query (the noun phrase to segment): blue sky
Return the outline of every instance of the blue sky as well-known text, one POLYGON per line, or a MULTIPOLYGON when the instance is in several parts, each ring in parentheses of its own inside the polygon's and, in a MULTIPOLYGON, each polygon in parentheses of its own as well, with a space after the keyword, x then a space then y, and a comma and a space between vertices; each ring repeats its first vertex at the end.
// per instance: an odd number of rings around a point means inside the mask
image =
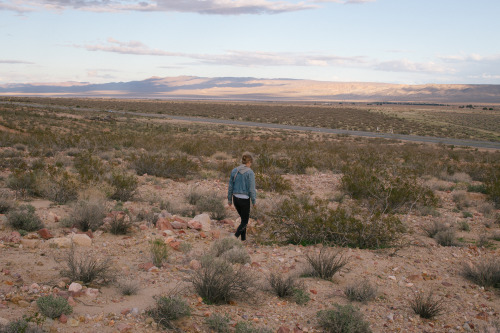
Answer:
POLYGON ((40 0, 0 0, 0 84, 75 81, 96 83, 141 80, 154 76, 164 77, 175 76, 286 78, 349 82, 380 82, 410 84, 443 83, 500 84, 500 0, 318 0, 314 1, 272 0, 40 0))

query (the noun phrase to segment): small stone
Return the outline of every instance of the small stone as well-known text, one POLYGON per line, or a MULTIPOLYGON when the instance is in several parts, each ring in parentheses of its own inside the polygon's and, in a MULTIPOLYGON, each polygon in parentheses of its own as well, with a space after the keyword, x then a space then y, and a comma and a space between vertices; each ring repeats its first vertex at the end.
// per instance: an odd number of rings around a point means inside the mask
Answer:
POLYGON ((156 224, 157 229, 162 231, 167 230, 172 230, 173 232, 173 227, 168 219, 164 218, 159 218, 156 224))
POLYGON ((38 231, 38 235, 39 233, 40 237, 46 240, 50 239, 54 237, 47 228, 43 228, 39 230, 38 231))
POLYGON ((26 308, 30 306, 32 304, 24 300, 19 300, 17 304, 21 307, 26 308))
POLYGON ((463 329, 466 331, 470 332, 471 330, 471 328, 468 323, 466 323, 463 325, 463 329))
POLYGON ((211 229, 211 222, 210 217, 209 215, 204 213, 205 214, 196 215, 192 221, 196 221, 200 223, 202 227, 201 228, 202 231, 210 231, 211 229))
POLYGON ((386 318, 387 318, 388 321, 393 322, 394 318, 394 314, 393 313, 389 313, 391 314, 388 314, 386 318))
POLYGON ((85 291, 85 295, 89 296, 90 297, 97 297, 99 293, 99 290, 94 288, 87 288, 85 291))
POLYGON ((61 314, 61 316, 59 318, 59 322, 64 323, 62 324, 66 324, 68 320, 68 318, 65 314, 61 314))
POLYGON ((71 246, 71 239, 66 237, 60 237, 58 238, 53 238, 49 240, 50 243, 48 244, 53 244, 58 248, 70 248, 71 246))
POLYGON ((278 329, 277 333, 290 333, 290 329, 287 327, 282 326, 278 329))
POLYGON ((68 289, 69 292, 75 292, 75 293, 80 291, 84 288, 83 287, 81 284, 74 282, 72 283, 71 283, 68 289))
POLYGON ((147 271, 151 268, 155 266, 154 265, 152 262, 147 262, 149 263, 143 263, 138 265, 139 268, 144 270, 147 271))
POLYGON ((201 229, 202 231, 202 224, 200 222, 193 220, 192 220, 188 222, 188 228, 200 231, 201 229))
POLYGON ((147 230, 148 228, 148 226, 146 224, 142 224, 139 226, 140 230, 147 230))
POLYGON ((69 305, 73 307, 76 306, 76 303, 73 297, 68 297, 68 301, 67 299, 69 305))
POLYGON ((68 324, 72 327, 78 327, 80 323, 80 321, 73 318, 69 318, 71 319, 68 319, 68 324))
POLYGON ((149 318, 146 318, 145 322, 148 326, 149 325, 151 324, 154 323, 154 319, 152 317, 148 317, 149 318))
POLYGON ((194 270, 199 270, 197 269, 201 268, 201 264, 198 260, 194 259, 192 260, 191 260, 189 264, 190 268, 194 270))
POLYGON ((389 279, 396 281, 396 277, 394 276, 388 276, 388 280, 389 279))
POLYGON ((39 241, 34 239, 21 239, 20 244, 25 248, 37 248, 39 244, 39 241))
POLYGON ((72 238, 71 238, 74 244, 82 246, 87 247, 93 246, 92 245, 92 239, 86 234, 74 234, 72 238))
POLYGON ((315 295, 318 293, 317 290, 313 289, 310 289, 310 292, 315 295))

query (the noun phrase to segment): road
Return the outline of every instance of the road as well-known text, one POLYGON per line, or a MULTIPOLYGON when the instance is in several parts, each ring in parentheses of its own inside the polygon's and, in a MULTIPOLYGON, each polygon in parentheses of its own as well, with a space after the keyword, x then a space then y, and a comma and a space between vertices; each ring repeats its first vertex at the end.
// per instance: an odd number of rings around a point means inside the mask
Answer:
POLYGON ((122 114, 158 118, 164 118, 192 122, 254 127, 262 128, 291 130, 318 133, 338 134, 363 137, 389 139, 421 143, 428 143, 483 148, 500 150, 500 142, 495 142, 435 137, 397 134, 372 132, 336 129, 289 125, 242 121, 208 118, 196 117, 178 116, 163 114, 144 113, 128 111, 108 110, 103 110, 87 108, 76 108, 64 106, 45 105, 34 103, 8 102, 0 101, 0 104, 12 104, 24 106, 41 107, 61 109, 76 111, 93 111, 106 112, 116 114, 122 114))

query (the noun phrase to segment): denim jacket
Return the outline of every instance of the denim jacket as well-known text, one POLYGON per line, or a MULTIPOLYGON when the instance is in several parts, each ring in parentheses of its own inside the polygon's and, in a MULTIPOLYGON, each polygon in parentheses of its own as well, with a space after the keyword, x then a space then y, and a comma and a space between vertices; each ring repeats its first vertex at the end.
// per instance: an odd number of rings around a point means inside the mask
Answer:
POLYGON ((228 195, 228 202, 232 205, 232 198, 233 194, 244 194, 249 196, 254 205, 256 201, 255 176, 254 172, 248 167, 244 165, 240 165, 239 167, 233 169, 229 180, 228 195))

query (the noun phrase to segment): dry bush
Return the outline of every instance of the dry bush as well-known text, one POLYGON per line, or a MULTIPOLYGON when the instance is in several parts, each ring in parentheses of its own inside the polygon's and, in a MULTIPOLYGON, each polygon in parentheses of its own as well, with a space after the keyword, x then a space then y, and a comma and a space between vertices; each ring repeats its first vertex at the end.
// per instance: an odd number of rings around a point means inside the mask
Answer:
POLYGON ((208 213, 212 219, 217 220, 223 220, 227 215, 225 206, 224 205, 224 198, 216 193, 212 193, 208 192, 208 193, 197 200, 195 206, 196 210, 201 213, 208 213))
POLYGON ((286 277, 281 273, 275 272, 271 272, 267 277, 267 281, 269 288, 267 288, 277 296, 281 298, 289 298, 293 297, 296 293, 297 289, 305 290, 305 286, 303 282, 298 280, 296 276, 290 275, 286 277))
POLYGON ((344 251, 340 249, 335 249, 327 247, 321 247, 320 252, 311 251, 306 254, 306 259, 309 266, 305 271, 305 275, 318 277, 325 280, 332 280, 333 276, 345 266, 349 261, 349 257, 346 256, 344 251))
POLYGON ((462 209, 471 206, 471 202, 466 191, 461 190, 459 191, 454 191, 452 194, 452 199, 455 204, 456 204, 457 208, 461 210, 462 209))
POLYGON ((132 157, 132 165, 138 175, 146 174, 166 178, 182 178, 195 173, 199 170, 199 166, 184 155, 169 155, 158 153, 159 154, 149 153, 142 153, 132 157))
POLYGON ((223 316, 219 314, 215 313, 210 316, 210 317, 205 319, 205 323, 210 330, 216 333, 228 333, 230 332, 230 328, 229 322, 230 324, 230 318, 226 315, 223 316))
POLYGON ((100 182, 108 171, 108 167, 98 156, 93 156, 92 152, 88 150, 89 151, 83 151, 77 154, 74 159, 74 166, 78 173, 82 182, 86 183, 95 182, 100 182))
POLYGON ((109 223, 109 232, 115 235, 124 235, 128 234, 131 230, 133 223, 130 215, 127 211, 122 214, 114 214, 112 219, 109 223))
POLYGON ((287 180, 275 169, 271 169, 264 172, 256 172, 256 183, 257 189, 270 192, 283 193, 291 191, 292 187, 291 183, 287 180))
POLYGON ((123 280, 118 282, 118 288, 121 294, 122 295, 127 296, 136 295, 140 289, 140 285, 138 281, 133 279, 125 279, 123 280))
POLYGON ((94 254, 90 252, 82 253, 77 252, 73 243, 67 254, 65 261, 67 268, 61 270, 61 275, 69 278, 73 281, 81 281, 84 283, 89 283, 93 282, 103 284, 107 283, 114 280, 116 274, 112 266, 112 262, 110 258, 101 259, 96 258, 94 254))
POLYGON ((90 230, 94 231, 103 225, 105 217, 108 211, 108 209, 105 202, 96 200, 86 201, 88 200, 80 200, 73 205, 68 218, 63 221, 63 223, 69 226, 75 226, 84 232, 90 230))
POLYGON ((352 301, 360 302, 364 303, 375 299, 377 294, 377 290, 368 280, 364 279, 364 280, 349 285, 344 289, 344 293, 349 300, 352 301))
POLYGON ((474 264, 463 264, 462 267, 461 273, 463 277, 481 286, 486 287, 500 288, 500 258, 488 258, 490 259, 482 260, 474 264))
POLYGON ((17 196, 24 198, 28 196, 36 195, 38 194, 37 179, 38 177, 36 172, 31 170, 27 171, 17 169, 12 172, 7 179, 7 187, 15 191, 17 196))
POLYGON ((447 230, 450 227, 441 221, 437 220, 433 220, 432 223, 422 227, 422 229, 426 234, 429 238, 434 238, 437 233, 447 230))
POLYGON ((150 252, 153 264, 157 267, 162 267, 163 263, 168 259, 168 247, 167 245, 162 238, 156 238, 150 242, 150 252))
POLYGON ((218 240, 216 240, 212 245, 209 251, 210 255, 214 256, 215 257, 220 257, 226 252, 232 249, 237 248, 243 248, 242 242, 237 239, 232 237, 228 237, 218 240))
POLYGON ((64 170, 60 170, 55 168, 50 168, 47 173, 39 177, 38 182, 38 191, 40 195, 59 204, 64 204, 68 202, 76 200, 78 195, 78 188, 79 184, 73 175, 64 170))
POLYGON ((440 231, 436 234, 435 234, 434 238, 439 245, 444 246, 458 246, 459 244, 457 240, 455 230, 452 228, 448 228, 448 229, 440 231))
POLYGON ((35 214, 35 208, 31 205, 20 205, 17 209, 9 211, 7 215, 7 221, 8 225, 15 229, 19 230, 30 231, 35 231, 40 229, 44 227, 44 226, 40 218, 35 214))
POLYGON ((201 261, 201 268, 193 272, 189 279, 198 295, 208 304, 218 304, 225 303, 243 297, 248 297, 250 291, 254 286, 254 278, 250 272, 242 266, 236 269, 228 262, 222 259, 209 256, 204 256, 201 261))
POLYGON ((359 309, 349 304, 345 305, 334 304, 335 309, 327 310, 322 310, 317 312, 318 323, 320 327, 324 329, 325 332, 332 333, 372 333, 368 323, 364 319, 362 314, 359 309))
POLYGON ((114 190, 113 194, 111 195, 111 199, 123 201, 127 201, 131 200, 134 196, 136 192, 138 185, 138 180, 136 176, 132 174, 128 174, 124 172, 114 171, 109 177, 108 183, 113 186, 114 190))
POLYGON ((444 299, 434 299, 432 291, 427 293, 419 292, 415 296, 409 303, 411 309, 422 318, 428 319, 432 319, 437 316, 444 312, 444 299))

